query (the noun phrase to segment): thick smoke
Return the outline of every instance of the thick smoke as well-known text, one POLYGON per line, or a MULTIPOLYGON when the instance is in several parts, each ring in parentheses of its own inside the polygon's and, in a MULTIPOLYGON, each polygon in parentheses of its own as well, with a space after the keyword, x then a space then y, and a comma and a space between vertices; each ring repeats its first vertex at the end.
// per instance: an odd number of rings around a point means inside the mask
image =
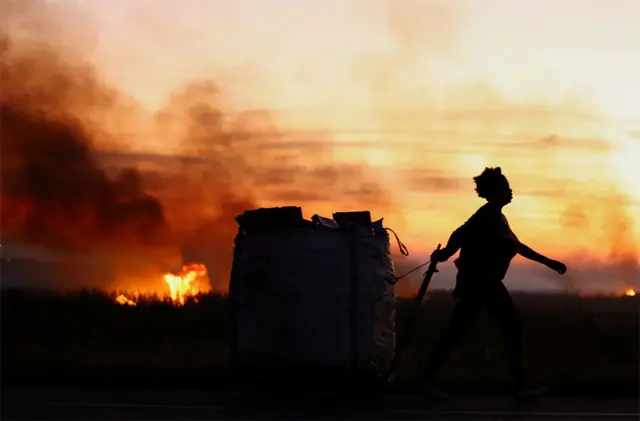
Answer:
POLYGON ((77 115, 79 110, 87 114, 111 103, 114 94, 101 87, 90 69, 73 67, 44 46, 35 45, 23 49, 21 44, 4 35, 0 55, 0 71, 2 75, 2 91, 0 95, 0 108, 2 147, 2 236, 21 237, 25 241, 55 247, 86 248, 102 243, 119 242, 143 244, 155 241, 165 222, 161 203, 144 192, 139 173, 134 169, 128 169, 110 178, 101 167, 97 159, 91 127, 77 115))
MULTIPOLYGON (((32 17, 31 26, 2 25, 0 65, 2 88, 0 99, 2 151, 2 238, 73 253, 127 256, 107 259, 117 274, 127 278, 126 285, 135 287, 135 279, 125 273, 148 258, 160 273, 168 270, 182 259, 203 262, 208 266, 215 289, 226 288, 236 227, 234 217, 248 209, 263 205, 298 205, 314 207, 331 198, 339 210, 366 208, 385 211, 392 203, 387 193, 372 179, 366 168, 333 164, 330 143, 321 137, 302 137, 294 133, 282 133, 263 113, 228 111, 220 88, 210 80, 196 80, 168 96, 166 106, 149 118, 153 123, 143 126, 124 106, 129 102, 124 94, 108 86, 96 69, 81 60, 81 56, 56 42, 60 26, 48 25, 47 5, 41 2, 12 3, 4 11, 8 23, 22 22, 25 16, 32 17), (170 155, 134 154, 121 146, 136 136, 117 133, 120 126, 141 136, 152 136, 158 144, 172 146, 170 155)), ((71 272, 81 272, 74 260, 60 268, 59 283, 48 287, 69 287, 71 272)), ((84 277, 85 286, 109 287, 89 273, 75 273, 84 277)))
POLYGON ((572 289, 609 289, 640 288, 640 250, 638 246, 638 240, 634 233, 634 220, 626 206, 631 199, 612 188, 609 194, 599 200, 592 200, 588 203, 573 207, 573 212, 566 212, 565 229, 576 231, 588 229, 590 225, 600 225, 600 235, 595 245, 601 252, 601 258, 597 259, 593 256, 585 255, 575 257, 575 275, 570 276, 571 285, 572 289))

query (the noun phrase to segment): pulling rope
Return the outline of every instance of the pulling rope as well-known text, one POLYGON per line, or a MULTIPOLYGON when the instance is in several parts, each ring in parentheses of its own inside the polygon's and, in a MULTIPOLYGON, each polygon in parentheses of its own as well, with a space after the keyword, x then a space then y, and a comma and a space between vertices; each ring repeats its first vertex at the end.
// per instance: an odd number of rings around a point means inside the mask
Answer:
POLYGON ((406 273, 398 277, 396 277, 396 281, 397 281, 404 277, 421 268, 425 266, 431 262, 430 260, 418 266, 406 273))

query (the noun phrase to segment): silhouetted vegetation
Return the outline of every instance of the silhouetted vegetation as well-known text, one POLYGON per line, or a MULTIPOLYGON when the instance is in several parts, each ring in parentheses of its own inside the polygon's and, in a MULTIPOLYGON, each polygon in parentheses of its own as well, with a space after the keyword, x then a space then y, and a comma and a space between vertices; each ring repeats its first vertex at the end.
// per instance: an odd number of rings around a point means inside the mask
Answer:
MULTIPOLYGON (((6 290, 2 293, 2 385, 169 387, 219 388, 228 386, 232 377, 230 361, 231 309, 226 297, 213 294, 200 296, 198 302, 189 301, 182 308, 152 297, 143 297, 137 306, 123 306, 114 302, 115 296, 96 291, 62 294, 44 291, 6 290)), ((639 302, 637 298, 593 297, 515 293, 514 298, 520 310, 525 328, 525 358, 532 380, 553 387, 555 393, 638 396, 639 302)), ((452 392, 494 392, 506 386, 507 374, 499 332, 487 317, 483 315, 443 371, 443 383, 452 392)), ((414 339, 401 360, 397 379, 399 390, 408 390, 416 386, 429 350, 454 306, 449 292, 436 292, 429 295, 414 333, 414 339)), ((402 326, 407 300, 398 300, 398 327, 402 326)))

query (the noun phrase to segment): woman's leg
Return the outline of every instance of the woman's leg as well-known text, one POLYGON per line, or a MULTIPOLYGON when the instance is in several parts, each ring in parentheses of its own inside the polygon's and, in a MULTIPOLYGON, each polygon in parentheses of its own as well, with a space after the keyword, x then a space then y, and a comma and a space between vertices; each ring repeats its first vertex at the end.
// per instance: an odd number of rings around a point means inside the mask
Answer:
POLYGON ((474 321, 482 310, 483 306, 483 302, 476 297, 470 296, 462 296, 457 301, 456 306, 448 323, 430 355, 424 375, 426 381, 431 382, 435 379, 437 372, 446 361, 449 355, 452 350, 474 321))
POLYGON ((522 328, 520 319, 511 296, 505 286, 501 283, 491 287, 491 290, 487 297, 487 311, 492 318, 497 322, 503 333, 505 349, 509 364, 515 383, 516 389, 521 389, 525 384, 525 370, 523 361, 522 338, 522 328))

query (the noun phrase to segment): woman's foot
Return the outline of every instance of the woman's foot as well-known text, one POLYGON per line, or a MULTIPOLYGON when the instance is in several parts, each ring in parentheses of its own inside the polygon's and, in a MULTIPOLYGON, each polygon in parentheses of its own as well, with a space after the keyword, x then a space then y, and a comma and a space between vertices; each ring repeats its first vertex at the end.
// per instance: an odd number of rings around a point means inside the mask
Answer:
POLYGON ((548 394, 550 389, 544 386, 526 385, 518 389, 517 389, 514 397, 517 402, 528 402, 533 401, 544 396, 548 394))
POLYGON ((434 382, 427 381, 422 384, 422 394, 425 399, 431 401, 446 401, 451 397, 447 393, 437 386, 434 382))

